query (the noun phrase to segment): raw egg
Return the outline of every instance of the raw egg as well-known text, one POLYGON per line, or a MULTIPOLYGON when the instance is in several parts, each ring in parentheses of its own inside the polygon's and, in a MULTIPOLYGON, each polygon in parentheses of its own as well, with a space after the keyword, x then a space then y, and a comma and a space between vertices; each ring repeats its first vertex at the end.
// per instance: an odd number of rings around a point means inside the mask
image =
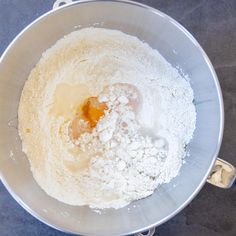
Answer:
POLYGON ((82 106, 77 110, 79 110, 76 114, 74 118, 71 123, 70 130, 71 128, 71 134, 73 139, 77 139, 81 136, 80 135, 86 132, 91 132, 91 131, 96 125, 100 118, 104 116, 104 113, 108 108, 105 102, 99 102, 97 97, 88 97, 90 98, 86 99, 82 106))

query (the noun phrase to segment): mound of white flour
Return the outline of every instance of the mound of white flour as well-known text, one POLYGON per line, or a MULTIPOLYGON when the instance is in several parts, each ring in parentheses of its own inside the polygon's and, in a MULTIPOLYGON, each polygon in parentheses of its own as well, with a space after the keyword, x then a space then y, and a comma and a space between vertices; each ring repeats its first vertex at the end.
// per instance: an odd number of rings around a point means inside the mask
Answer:
POLYGON ((72 33, 66 36, 45 52, 25 83, 19 106, 19 133, 21 137, 24 151, 29 159, 34 177, 40 186, 51 196, 63 202, 73 205, 88 205, 92 207, 103 208, 111 207, 120 208, 135 200, 143 198, 151 194, 160 184, 168 182, 178 174, 186 153, 185 148, 192 137, 195 127, 196 116, 193 102, 193 93, 188 81, 179 74, 158 52, 136 38, 115 30, 87 28, 72 33), (108 104, 104 115, 90 132, 85 132, 76 140, 70 137, 70 125, 76 110, 88 97, 98 97, 99 101, 108 104), (124 89, 119 89, 119 85, 123 86, 124 89))

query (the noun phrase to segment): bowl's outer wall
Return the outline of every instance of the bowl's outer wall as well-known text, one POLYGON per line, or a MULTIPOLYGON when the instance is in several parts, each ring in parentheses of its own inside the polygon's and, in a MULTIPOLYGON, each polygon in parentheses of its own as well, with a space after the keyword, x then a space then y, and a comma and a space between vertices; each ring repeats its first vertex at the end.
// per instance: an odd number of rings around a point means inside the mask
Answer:
POLYGON ((91 235, 120 235, 135 232, 162 223, 171 217, 184 207, 196 194, 204 183, 218 152, 222 137, 223 123, 223 107, 220 89, 215 73, 208 59, 194 38, 176 22, 159 11, 136 4, 120 2, 109 2, 99 1, 97 2, 78 3, 53 11, 32 24, 14 41, 3 56, 0 65, 0 108, 1 112, 0 121, 0 170, 2 180, 16 200, 35 216, 50 225, 63 231, 91 235), (171 183, 160 186, 152 196, 133 203, 126 207, 119 210, 105 210, 98 213, 86 207, 75 207, 63 204, 46 195, 36 183, 32 176, 27 159, 21 150, 21 144, 17 130, 17 111, 22 88, 31 70, 38 61, 44 51, 65 35, 77 29, 90 26, 117 29, 137 37, 159 51, 172 65, 180 67, 184 73, 188 75, 194 92, 197 115, 197 124, 193 139, 189 146, 189 155, 179 174, 171 183))

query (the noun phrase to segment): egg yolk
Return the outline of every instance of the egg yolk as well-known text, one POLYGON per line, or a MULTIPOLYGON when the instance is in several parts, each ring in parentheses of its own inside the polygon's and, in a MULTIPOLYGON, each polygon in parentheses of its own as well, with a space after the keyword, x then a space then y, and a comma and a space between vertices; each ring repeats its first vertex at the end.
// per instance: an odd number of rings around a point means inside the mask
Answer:
POLYGON ((71 124, 71 134, 73 139, 76 139, 80 137, 80 135, 86 132, 91 132, 91 130, 95 127, 98 122, 100 118, 104 116, 104 112, 108 109, 106 103, 101 103, 99 102, 97 97, 88 97, 90 98, 86 99, 82 106, 76 114, 71 124), (85 122, 81 122, 81 120, 83 121, 85 122))
POLYGON ((101 117, 104 116, 104 111, 108 108, 106 104, 107 103, 101 103, 99 102, 97 97, 89 97, 85 102, 82 108, 83 113, 82 114, 84 119, 89 122, 90 127, 93 128, 94 128, 101 117))

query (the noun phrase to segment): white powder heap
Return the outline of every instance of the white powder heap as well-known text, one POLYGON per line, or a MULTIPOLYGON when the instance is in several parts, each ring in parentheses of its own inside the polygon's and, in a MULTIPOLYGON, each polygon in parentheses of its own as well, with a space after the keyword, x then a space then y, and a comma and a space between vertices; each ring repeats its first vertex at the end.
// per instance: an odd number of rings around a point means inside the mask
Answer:
MULTIPOLYGON (((56 43, 52 48, 46 51, 40 61, 32 72, 23 89, 19 109, 19 132, 22 139, 23 149, 30 161, 32 171, 37 182, 49 195, 59 200, 72 205, 87 205, 98 208, 120 208, 135 200, 143 198, 151 194, 161 183, 167 183, 178 174, 186 154, 185 148, 192 137, 195 126, 196 116, 193 102, 193 93, 188 81, 179 74, 158 52, 136 38, 114 30, 87 28, 70 34, 56 43), (92 96, 98 97, 100 103, 106 103, 108 108, 104 115, 90 132, 85 132, 77 139, 71 138, 70 129, 76 108, 82 104, 84 100, 92 96)), ((86 125, 83 120, 79 120, 81 127, 86 125)))
MULTIPOLYGON (((101 102, 106 102, 109 108, 106 112, 105 116, 99 121, 92 133, 84 133, 75 143, 80 146, 83 152, 89 153, 93 157, 91 161, 90 172, 90 177, 99 179, 95 182, 99 181, 101 190, 111 192, 112 196, 115 192, 123 198, 119 203, 114 205, 114 207, 119 207, 135 199, 139 199, 147 196, 151 194, 158 184, 167 181, 174 176, 162 177, 162 172, 168 153, 165 141, 161 138, 152 138, 142 133, 141 127, 136 118, 135 109, 136 104, 130 105, 129 92, 131 91, 130 86, 126 86, 120 89, 116 86, 111 86, 107 94, 101 94, 99 98, 101 102)), ((139 96, 133 93, 132 95, 139 96)))

